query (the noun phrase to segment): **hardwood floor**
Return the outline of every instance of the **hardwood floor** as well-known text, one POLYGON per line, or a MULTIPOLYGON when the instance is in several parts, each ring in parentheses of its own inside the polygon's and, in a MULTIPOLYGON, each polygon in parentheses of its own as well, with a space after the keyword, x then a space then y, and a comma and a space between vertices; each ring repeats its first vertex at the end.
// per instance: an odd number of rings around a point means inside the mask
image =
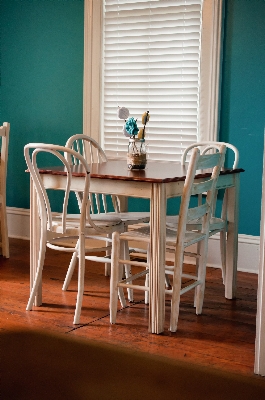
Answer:
POLYGON ((87 265, 84 298, 80 325, 76 326, 72 325, 75 306, 77 281, 75 274, 67 293, 61 289, 71 255, 47 249, 43 278, 43 305, 28 312, 25 309, 29 295, 29 242, 16 239, 10 239, 10 259, 0 258, 0 271, 1 275, 0 286, 1 293, 0 316, 0 330, 5 331, 24 327, 64 334, 70 337, 77 337, 126 347, 131 349, 177 360, 186 360, 190 362, 253 377, 257 290, 257 275, 238 272, 237 300, 225 300, 224 289, 221 278, 221 270, 208 268, 204 307, 202 316, 196 316, 193 306, 193 297, 190 291, 182 297, 178 331, 173 334, 168 331, 170 305, 168 300, 166 306, 166 331, 160 335, 148 334, 148 308, 141 299, 143 294, 137 295, 136 302, 131 304, 125 309, 118 311, 117 325, 110 325, 108 308, 109 298, 109 278, 104 276, 104 264, 87 265))

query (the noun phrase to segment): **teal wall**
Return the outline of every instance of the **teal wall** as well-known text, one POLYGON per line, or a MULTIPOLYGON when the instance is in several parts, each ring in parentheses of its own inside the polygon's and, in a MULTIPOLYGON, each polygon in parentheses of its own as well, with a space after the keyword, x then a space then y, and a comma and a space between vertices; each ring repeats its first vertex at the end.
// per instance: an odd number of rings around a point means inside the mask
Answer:
POLYGON ((246 170, 241 175, 240 204, 240 211, 239 232, 244 234, 259 235, 260 229, 262 173, 264 139, 265 107, 265 0, 226 0, 225 7, 224 36, 224 48, 222 72, 221 103, 220 134, 220 139, 233 144, 239 149, 240 157, 240 166, 246 170))
POLYGON ((13 207, 29 208, 29 175, 24 172, 26 168, 23 152, 24 145, 30 142, 42 142, 64 144, 70 135, 82 132, 83 60, 84 4, 82 0, 0 0, 1 44, 1 61, 0 124, 5 121, 10 122, 11 126, 8 168, 7 205, 13 207))
MULTIPOLYGON (((40 141, 64 144, 69 136, 82 130, 82 91, 83 69, 83 0, 0 0, 1 43, 0 124, 8 120, 11 124, 11 133, 9 159, 7 205, 13 207, 29 208, 29 177, 24 171, 26 167, 23 155, 23 147, 27 142, 40 141)), ((265 57, 265 0, 225 0, 224 36, 220 121, 220 140, 228 141, 238 147, 240 154, 240 164, 245 170, 241 177, 240 212, 239 233, 259 236, 262 166, 264 133, 265 81, 264 75, 265 57)), ((132 208, 148 207, 148 203, 133 199, 130 203, 132 208)))

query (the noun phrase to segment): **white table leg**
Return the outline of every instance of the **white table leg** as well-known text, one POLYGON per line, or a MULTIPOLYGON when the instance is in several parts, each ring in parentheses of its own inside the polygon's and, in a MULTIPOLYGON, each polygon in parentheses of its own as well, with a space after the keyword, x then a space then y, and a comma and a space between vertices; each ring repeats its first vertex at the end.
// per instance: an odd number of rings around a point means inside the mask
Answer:
POLYGON ((237 270, 238 248, 238 220, 239 188, 239 174, 234 174, 234 187, 232 187, 227 190, 228 196, 228 206, 227 210, 228 226, 227 240, 226 263, 225 293, 226 299, 232 299, 236 297, 236 288, 237 270))
MULTIPOLYGON (((32 180, 30 178, 30 292, 32 289, 33 285, 37 268, 38 259, 39 253, 40 231, 40 223, 39 219, 37 201, 37 197, 32 180)), ((42 290, 41 285, 36 296, 34 305, 39 307, 42 303, 42 290)))
POLYGON ((150 256, 149 291, 149 332, 158 334, 164 331, 165 309, 165 292, 164 288, 165 280, 165 270, 164 266, 165 260, 165 251, 166 209, 166 192, 164 184, 153 184, 150 209, 150 256))

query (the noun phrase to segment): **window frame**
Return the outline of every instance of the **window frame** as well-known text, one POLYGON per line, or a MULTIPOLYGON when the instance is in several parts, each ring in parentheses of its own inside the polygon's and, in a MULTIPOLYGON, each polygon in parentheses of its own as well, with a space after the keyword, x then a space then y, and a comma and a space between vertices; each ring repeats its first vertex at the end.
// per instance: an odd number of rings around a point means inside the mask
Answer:
MULTIPOLYGON (((223 0, 204 0, 202 12, 202 28, 200 70, 201 77, 199 103, 200 101, 199 117, 198 141, 214 141, 218 140, 219 101, 220 81, 221 45, 222 31, 223 0)), ((87 134, 100 143, 102 143, 101 132, 102 121, 101 114, 102 101, 101 94, 101 74, 103 42, 102 38, 103 26, 103 1, 93 0, 84 0, 84 68, 83 91, 83 133, 87 134)))

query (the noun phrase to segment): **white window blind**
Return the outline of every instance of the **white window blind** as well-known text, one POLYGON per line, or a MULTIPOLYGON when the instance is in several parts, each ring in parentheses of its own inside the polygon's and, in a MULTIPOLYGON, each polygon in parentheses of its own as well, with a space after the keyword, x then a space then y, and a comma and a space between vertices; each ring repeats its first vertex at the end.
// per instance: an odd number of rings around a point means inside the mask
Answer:
POLYGON ((146 0, 105 0, 103 14, 103 49, 102 100, 102 143, 108 157, 122 157, 126 155, 128 143, 128 138, 124 137, 122 131, 124 121, 117 119, 117 106, 126 106, 130 111, 130 115, 138 119, 138 128, 142 127, 141 120, 142 113, 147 110, 150 112, 150 120, 146 128, 146 138, 148 159, 179 161, 183 151, 188 145, 197 141, 199 120, 200 60, 201 40, 202 0, 146 0))

